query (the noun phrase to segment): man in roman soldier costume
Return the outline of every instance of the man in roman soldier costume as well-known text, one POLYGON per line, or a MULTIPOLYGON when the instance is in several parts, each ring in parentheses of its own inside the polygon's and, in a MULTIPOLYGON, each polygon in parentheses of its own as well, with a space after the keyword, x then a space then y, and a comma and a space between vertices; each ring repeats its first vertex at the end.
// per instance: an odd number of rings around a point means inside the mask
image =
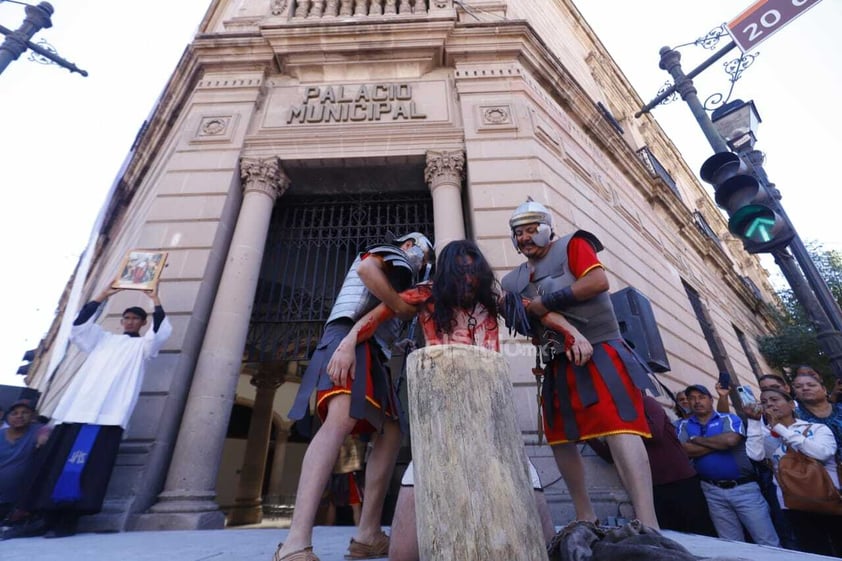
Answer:
POLYGON ((292 522, 286 541, 275 552, 273 561, 318 561, 312 550, 312 530, 320 500, 345 437, 349 434, 373 434, 374 440, 366 468, 365 485, 366 494, 356 535, 351 541, 346 559, 361 559, 383 557, 388 553, 389 539, 381 530, 380 521, 388 484, 395 464, 401 438, 398 416, 400 410, 386 363, 391 355, 390 348, 398 334, 401 320, 414 316, 415 307, 404 302, 397 293, 415 284, 422 268, 433 260, 433 246, 426 236, 414 231, 387 244, 369 248, 354 261, 337 296, 322 337, 303 377, 300 389, 289 415, 295 421, 307 416, 311 392, 316 391, 316 407, 322 424, 309 445, 303 460, 292 522), (327 374, 327 364, 334 352, 357 321, 382 302, 397 315, 380 325, 372 338, 354 346, 355 367, 351 374, 340 379, 327 374))
MULTIPOLYGON (((499 353, 498 306, 499 290, 492 268, 476 244, 467 240, 455 240, 441 249, 433 281, 422 283, 401 293, 401 298, 416 307, 426 346, 458 344, 482 347, 499 353)), ((389 561, 419 561, 419 551, 415 511, 415 481, 413 465, 411 461, 404 473, 392 523, 392 535, 389 561)), ((346 376, 355 369, 354 345, 371 337, 382 324, 394 317, 394 312, 381 304, 357 322, 330 361, 327 370, 335 378, 346 376)), ((529 470, 545 540, 549 542, 555 532, 537 471, 530 461, 529 470)), ((565 330, 566 322, 556 314, 547 314, 542 321, 555 326, 561 331, 565 330)), ((452 466, 455 471, 462 467, 452 466)))
POLYGON ((626 344, 621 336, 608 291, 609 285, 607 275, 596 254, 604 248, 592 233, 580 230, 556 239, 553 229, 551 214, 545 206, 529 199, 515 210, 509 221, 514 247, 528 259, 504 277, 501 284, 505 292, 522 297, 531 325, 529 331, 540 350, 544 362, 542 396, 544 430, 572 499, 578 520, 593 521, 597 518, 587 492, 584 465, 576 443, 604 436, 614 458, 621 479, 632 501, 636 516, 643 524, 655 529, 659 528, 653 505, 651 473, 642 437, 649 438, 651 434, 644 412, 642 390, 647 389, 658 395, 649 376, 651 370, 626 344), (551 312, 560 312, 574 328, 561 334, 541 325, 541 318, 551 312), (581 337, 590 343, 583 351, 581 337))

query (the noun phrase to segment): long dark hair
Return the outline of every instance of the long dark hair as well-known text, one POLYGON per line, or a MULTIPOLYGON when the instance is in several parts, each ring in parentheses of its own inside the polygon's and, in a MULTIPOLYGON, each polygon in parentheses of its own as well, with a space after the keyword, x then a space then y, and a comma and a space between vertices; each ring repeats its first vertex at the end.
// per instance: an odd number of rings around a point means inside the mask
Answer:
POLYGON ((437 331, 443 333, 451 333, 456 324, 454 317, 456 310, 462 309, 471 310, 478 303, 485 307, 491 317, 497 317, 499 293, 493 271, 476 244, 468 240, 457 240, 449 243, 441 250, 433 279, 433 292, 434 310, 432 315, 437 331), (478 282, 475 292, 469 292, 466 280, 468 274, 474 275, 478 282))

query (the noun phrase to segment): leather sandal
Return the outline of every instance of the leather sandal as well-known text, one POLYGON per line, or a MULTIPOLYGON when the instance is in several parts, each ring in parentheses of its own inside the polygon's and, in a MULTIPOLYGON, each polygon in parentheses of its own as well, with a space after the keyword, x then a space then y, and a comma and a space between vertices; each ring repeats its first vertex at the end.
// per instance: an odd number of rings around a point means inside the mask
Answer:
POLYGON ((272 561, 321 561, 313 552, 313 547, 309 546, 297 551, 280 556, 280 551, 283 544, 281 542, 278 546, 273 556, 272 561))
POLYGON ((390 544, 390 539, 388 535, 381 531, 372 543, 367 544, 356 540, 352 538, 347 553, 344 558, 350 560, 356 560, 382 558, 387 558, 390 544))

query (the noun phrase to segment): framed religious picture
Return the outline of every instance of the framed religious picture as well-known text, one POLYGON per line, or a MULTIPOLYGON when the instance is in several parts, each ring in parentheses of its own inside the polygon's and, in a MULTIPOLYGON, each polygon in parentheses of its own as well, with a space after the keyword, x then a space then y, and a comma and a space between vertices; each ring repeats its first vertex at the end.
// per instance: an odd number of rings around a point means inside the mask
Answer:
POLYGON ((151 290, 155 288, 166 263, 168 252, 139 249, 133 249, 127 253, 120 267, 118 275, 112 284, 112 288, 143 290, 151 290))

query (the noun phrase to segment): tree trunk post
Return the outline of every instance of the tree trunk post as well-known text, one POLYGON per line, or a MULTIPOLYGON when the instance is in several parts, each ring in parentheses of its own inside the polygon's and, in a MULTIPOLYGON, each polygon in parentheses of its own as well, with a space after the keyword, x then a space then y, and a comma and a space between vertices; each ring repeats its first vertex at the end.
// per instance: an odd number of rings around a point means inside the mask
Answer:
POLYGON ((501 354, 478 347, 455 344, 422 348, 409 354, 407 365, 409 405, 415 484, 416 510, 420 561, 548 561, 530 478, 521 434, 517 425, 507 362, 501 354))

